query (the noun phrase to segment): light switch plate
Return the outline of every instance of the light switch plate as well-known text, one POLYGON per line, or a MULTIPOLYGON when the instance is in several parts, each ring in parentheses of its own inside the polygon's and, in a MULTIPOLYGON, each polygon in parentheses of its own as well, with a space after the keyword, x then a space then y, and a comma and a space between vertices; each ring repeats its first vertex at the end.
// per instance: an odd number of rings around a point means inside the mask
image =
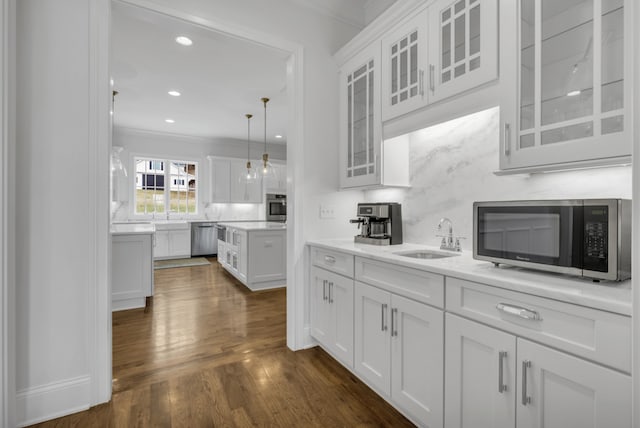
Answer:
POLYGON ((320 205, 320 213, 319 215, 321 219, 334 219, 335 217, 335 210, 334 206, 326 205, 320 205))

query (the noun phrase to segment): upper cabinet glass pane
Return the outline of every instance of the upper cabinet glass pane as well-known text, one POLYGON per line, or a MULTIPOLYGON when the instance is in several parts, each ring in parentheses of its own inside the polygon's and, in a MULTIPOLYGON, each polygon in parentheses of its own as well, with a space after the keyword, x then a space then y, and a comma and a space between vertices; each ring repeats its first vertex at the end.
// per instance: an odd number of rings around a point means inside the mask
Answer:
MULTIPOLYGON (((521 20, 520 24, 521 32, 520 61, 520 130, 532 129, 535 125, 535 65, 535 0, 521 0, 521 20)), ((529 147, 534 144, 530 144, 522 147, 529 147)))
POLYGON ((541 86, 541 124, 546 125, 592 115, 594 110, 593 101, 593 49, 594 35, 593 0, 542 0, 541 86))
POLYGON ((623 0, 617 0, 613 1, 603 1, 602 10, 602 32, 601 36, 602 54, 602 63, 601 67, 602 81, 602 112, 607 112, 624 108, 624 82, 623 75, 624 63, 623 59, 624 51, 624 15, 623 0))

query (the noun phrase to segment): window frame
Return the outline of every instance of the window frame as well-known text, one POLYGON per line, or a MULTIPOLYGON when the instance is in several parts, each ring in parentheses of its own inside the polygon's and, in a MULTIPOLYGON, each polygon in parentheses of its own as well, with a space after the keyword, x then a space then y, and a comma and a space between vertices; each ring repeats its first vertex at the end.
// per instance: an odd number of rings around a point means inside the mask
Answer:
MULTIPOLYGON (((186 158, 173 158, 169 156, 146 155, 146 154, 133 153, 130 155, 131 169, 134 173, 130 186, 131 195, 130 199, 130 212, 132 217, 153 219, 186 218, 198 216, 200 213, 200 188, 201 184, 200 177, 200 170, 202 163, 200 159, 186 158), (164 181, 162 190, 164 199, 163 206, 163 211, 145 212, 137 212, 138 199, 137 195, 138 187, 138 176, 148 174, 161 175, 159 170, 148 167, 158 166, 156 162, 161 162, 164 181), (184 184, 176 184, 180 189, 175 191, 180 194, 193 195, 195 210, 192 212, 180 212, 171 210, 171 194, 174 180, 184 182, 184 184), (195 165, 195 174, 190 174, 187 172, 184 176, 179 174, 174 176, 171 172, 173 164, 178 164, 195 165), (138 162, 142 162, 145 167, 145 171, 141 172, 137 170, 138 162), (188 183, 192 180, 192 176, 195 181, 195 188, 192 192, 188 183)), ((185 200, 181 198, 177 199, 181 201, 185 200)))

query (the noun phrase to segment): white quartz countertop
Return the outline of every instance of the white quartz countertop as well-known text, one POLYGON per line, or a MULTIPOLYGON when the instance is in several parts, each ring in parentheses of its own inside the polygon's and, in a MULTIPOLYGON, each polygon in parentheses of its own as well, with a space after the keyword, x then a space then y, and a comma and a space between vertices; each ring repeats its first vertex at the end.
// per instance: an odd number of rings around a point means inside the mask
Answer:
POLYGON ((354 243, 352 239, 340 239, 338 240, 317 240, 307 241, 309 245, 340 251, 367 258, 423 270, 448 276, 539 296, 630 316, 632 312, 631 280, 616 282, 604 281, 597 283, 587 279, 502 265, 496 267, 490 262, 474 260, 470 251, 459 253, 455 256, 438 259, 416 259, 399 255, 393 253, 424 249, 441 252, 440 248, 417 244, 409 244, 381 246, 354 243))
POLYGON ((116 224, 112 224, 110 229, 111 235, 119 235, 142 234, 151 234, 155 233, 155 228, 154 224, 150 223, 118 223, 116 224))
POLYGON ((286 230, 286 224, 279 222, 257 221, 250 222, 243 221, 239 222, 218 222, 218 225, 234 228, 240 230, 250 231, 263 230, 286 230))

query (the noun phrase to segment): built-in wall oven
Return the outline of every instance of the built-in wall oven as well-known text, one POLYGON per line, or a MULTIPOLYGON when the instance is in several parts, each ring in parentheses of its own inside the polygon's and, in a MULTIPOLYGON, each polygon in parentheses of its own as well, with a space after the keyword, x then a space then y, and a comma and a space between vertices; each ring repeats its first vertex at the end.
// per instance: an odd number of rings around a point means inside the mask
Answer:
POLYGON ((286 222, 286 213, 287 207, 285 194, 277 194, 267 193, 266 196, 266 221, 286 222))

